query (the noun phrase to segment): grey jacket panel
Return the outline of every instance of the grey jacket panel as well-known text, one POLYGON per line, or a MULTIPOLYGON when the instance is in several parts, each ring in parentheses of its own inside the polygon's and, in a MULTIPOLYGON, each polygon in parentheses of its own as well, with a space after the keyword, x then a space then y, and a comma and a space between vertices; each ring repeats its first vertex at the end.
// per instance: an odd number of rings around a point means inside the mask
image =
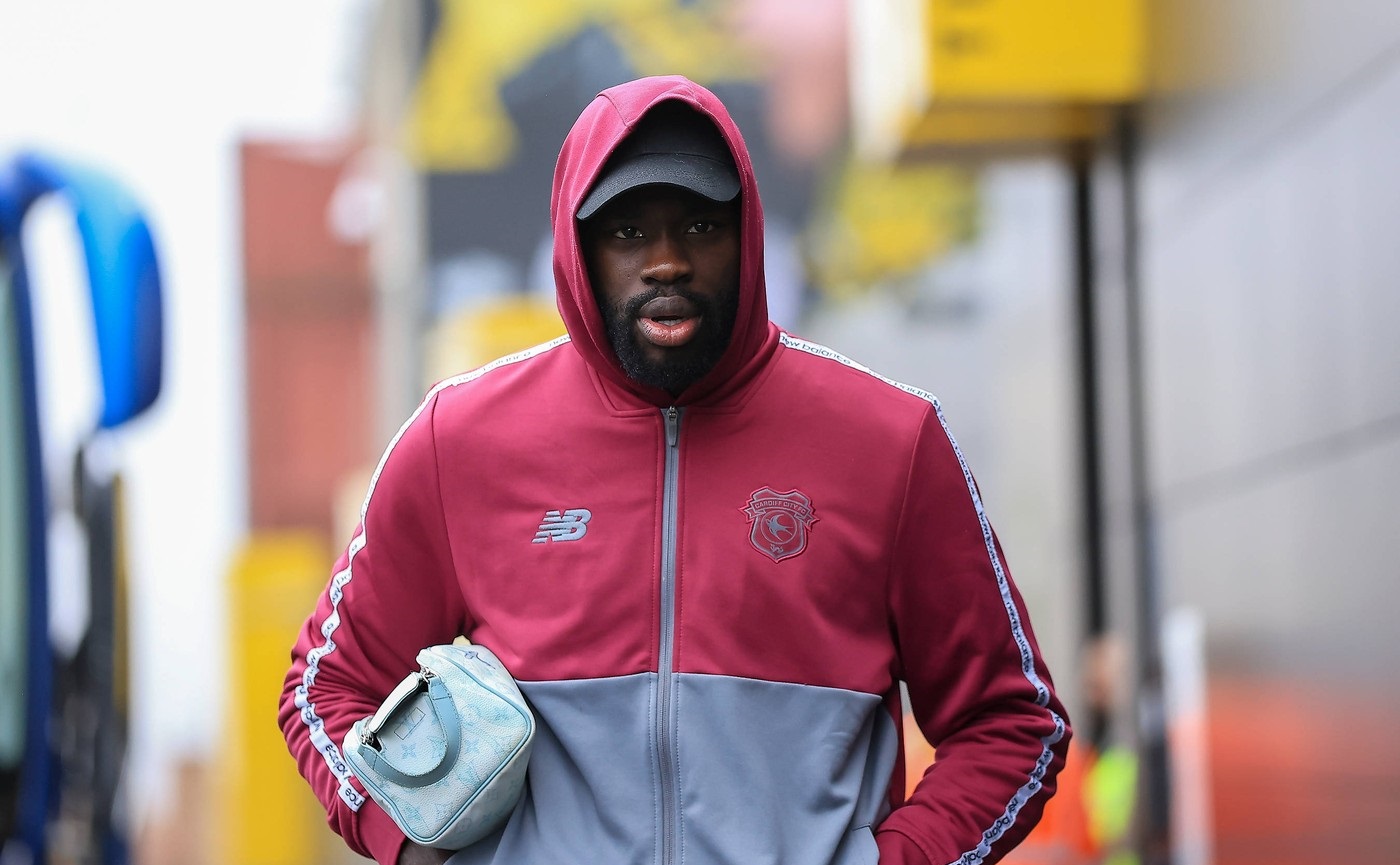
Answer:
MULTIPOLYGON (((681 819, 674 845, 678 865, 874 865, 878 857, 870 828, 887 813, 886 795, 897 753, 897 732, 878 696, 834 689, 706 675, 675 675, 681 819)), ((521 687, 539 720, 525 796, 503 829, 452 857, 449 865, 661 865, 660 780, 653 736, 657 675, 648 673, 622 677, 562 682, 521 682, 521 687)))

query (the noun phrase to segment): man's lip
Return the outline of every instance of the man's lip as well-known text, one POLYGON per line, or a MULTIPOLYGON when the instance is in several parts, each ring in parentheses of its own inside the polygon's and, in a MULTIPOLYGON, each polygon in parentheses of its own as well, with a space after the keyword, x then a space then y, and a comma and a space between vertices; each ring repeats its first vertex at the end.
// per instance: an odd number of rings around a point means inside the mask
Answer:
POLYGON ((701 313, 699 306, 688 298, 676 295, 654 297, 642 305, 636 312, 636 325, 643 341, 662 348, 677 348, 690 342, 698 331, 701 313))
POLYGON ((643 339, 650 344, 663 348, 677 348, 690 342, 699 330, 700 319, 693 317, 682 318, 638 318, 637 327, 643 339))
POLYGON ((663 319, 677 320, 698 317, 699 311, 694 303, 682 296, 662 296, 653 299, 642 305, 636 314, 638 318, 658 320, 663 319))

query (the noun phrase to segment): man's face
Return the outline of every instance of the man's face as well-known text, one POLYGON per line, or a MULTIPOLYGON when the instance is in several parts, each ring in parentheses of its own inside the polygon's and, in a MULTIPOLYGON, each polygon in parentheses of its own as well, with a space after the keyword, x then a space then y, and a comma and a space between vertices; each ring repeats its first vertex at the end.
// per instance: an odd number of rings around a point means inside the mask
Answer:
POLYGON ((621 194, 580 226, 583 251, 591 282, 614 350, 625 372, 634 380, 678 394, 710 370, 727 348, 737 313, 740 236, 738 202, 717 203, 678 187, 652 184, 621 194))

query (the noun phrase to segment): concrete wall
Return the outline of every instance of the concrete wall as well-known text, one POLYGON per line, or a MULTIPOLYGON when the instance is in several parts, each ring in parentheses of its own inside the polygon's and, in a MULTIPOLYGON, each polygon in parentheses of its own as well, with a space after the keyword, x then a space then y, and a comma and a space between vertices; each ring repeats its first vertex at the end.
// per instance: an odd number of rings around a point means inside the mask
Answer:
MULTIPOLYGON (((1175 788, 1175 806, 1197 809, 1211 825, 1202 861, 1222 865, 1323 865, 1339 861, 1377 865, 1399 861, 1400 751, 1382 731, 1400 724, 1400 629, 1394 625, 1400 584, 1400 308, 1400 5, 1390 0, 1172 0, 1151 5, 1154 91, 1142 115, 1139 173, 1139 244, 1148 486, 1154 511, 1154 556, 1164 608, 1192 608, 1203 615, 1207 671, 1205 785, 1175 788)), ((1107 310, 1122 312, 1124 225, 1105 218, 1098 253, 1107 310)), ((1110 532, 1117 573, 1123 573, 1133 529, 1121 484, 1111 489, 1110 532)), ((1109 165, 1097 173, 1102 198, 1111 203, 1123 178, 1109 165)), ((1120 404, 1128 382, 1119 369, 1105 371, 1120 404)), ((1124 458, 1122 429, 1110 428, 1108 453, 1124 458)), ((1105 332, 1104 345, 1122 348, 1123 333, 1105 332)), ((1122 426, 1122 405, 1110 404, 1106 417, 1122 426)))
POLYGON ((1159 514, 1164 601, 1203 609, 1213 664, 1236 669, 1385 677, 1399 684, 1400 630, 1391 623, 1400 598, 1400 532, 1394 531, 1400 500, 1400 222, 1400 5, 1388 0, 1240 0, 1226 4, 1192 1, 1154 4, 1155 95, 1145 115, 1141 176, 1141 252, 1150 472, 1159 514))

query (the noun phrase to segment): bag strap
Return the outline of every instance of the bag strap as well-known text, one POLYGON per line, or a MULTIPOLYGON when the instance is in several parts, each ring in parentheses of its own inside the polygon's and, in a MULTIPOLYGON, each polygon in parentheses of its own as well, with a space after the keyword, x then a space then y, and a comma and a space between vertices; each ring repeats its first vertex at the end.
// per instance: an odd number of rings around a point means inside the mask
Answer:
POLYGON ((412 673, 400 683, 371 718, 366 722, 360 746, 361 755, 370 767, 387 779, 405 787, 427 786, 447 776, 455 764, 461 744, 460 719, 454 703, 445 684, 438 676, 426 671, 412 673), (382 751, 379 742, 379 734, 397 710, 425 691, 428 695, 435 722, 445 735, 445 752, 439 763, 424 773, 416 774, 402 770, 392 765, 382 751))

